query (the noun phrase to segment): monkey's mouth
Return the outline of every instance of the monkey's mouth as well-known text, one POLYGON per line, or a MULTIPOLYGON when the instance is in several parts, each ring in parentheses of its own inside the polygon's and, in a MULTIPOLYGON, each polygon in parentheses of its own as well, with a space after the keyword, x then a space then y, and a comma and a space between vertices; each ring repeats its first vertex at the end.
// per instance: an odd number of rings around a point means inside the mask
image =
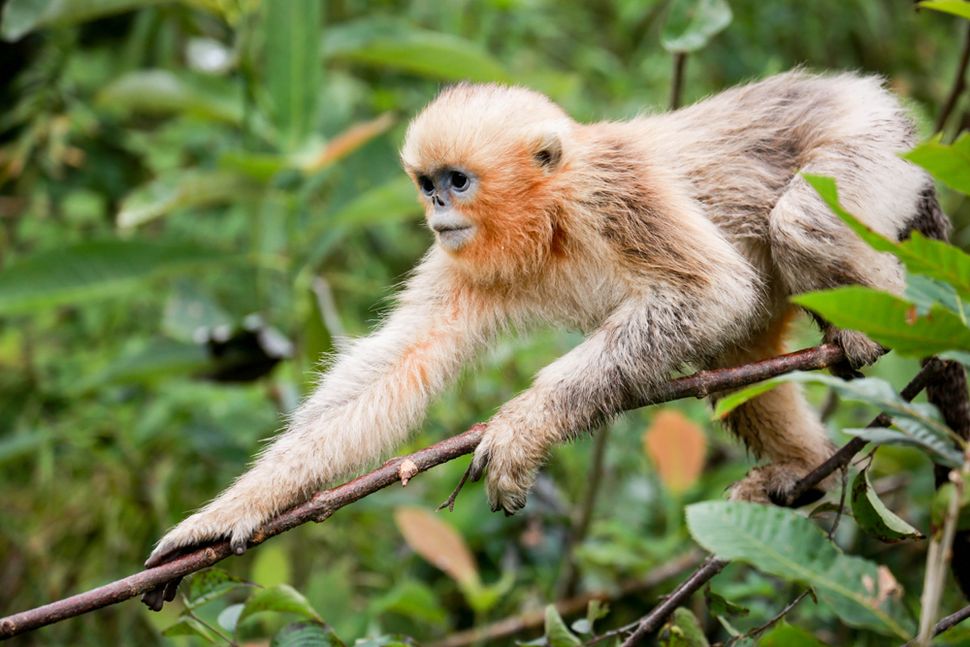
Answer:
POLYGON ((471 225, 456 226, 451 226, 435 228, 438 240, 442 247, 449 251, 457 251, 467 244, 473 238, 475 231, 475 227, 471 225))

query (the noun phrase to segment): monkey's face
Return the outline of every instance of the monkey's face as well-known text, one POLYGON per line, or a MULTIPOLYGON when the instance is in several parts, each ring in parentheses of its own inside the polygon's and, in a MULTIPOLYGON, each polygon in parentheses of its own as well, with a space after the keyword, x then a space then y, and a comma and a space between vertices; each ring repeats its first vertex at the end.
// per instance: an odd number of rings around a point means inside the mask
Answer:
POLYGON ((425 207, 426 220, 438 244, 466 273, 480 279, 514 281, 538 271, 554 247, 562 188, 555 185, 564 165, 563 136, 574 124, 558 107, 543 96, 520 88, 460 85, 446 91, 411 122, 402 152, 403 165, 414 181, 425 207))
POLYGON ((479 186, 479 179, 468 170, 445 166, 430 172, 416 174, 416 184, 427 201, 426 212, 428 225, 435 233, 437 241, 447 252, 456 253, 475 239, 478 228, 477 224, 470 215, 463 212, 462 207, 471 205, 479 186))

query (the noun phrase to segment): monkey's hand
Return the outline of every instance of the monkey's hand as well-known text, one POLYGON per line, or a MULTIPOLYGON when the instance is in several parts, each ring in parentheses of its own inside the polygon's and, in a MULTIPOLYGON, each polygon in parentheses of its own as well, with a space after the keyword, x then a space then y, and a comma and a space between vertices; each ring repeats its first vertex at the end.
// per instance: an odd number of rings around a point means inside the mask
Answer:
POLYGON ((234 553, 242 555, 254 533, 267 519, 251 506, 247 506, 217 499, 198 512, 190 516, 169 531, 158 543, 144 565, 150 568, 170 560, 192 548, 201 547, 228 538, 234 553))
POLYGON ((509 403, 489 421, 482 440, 476 450, 472 464, 470 475, 473 480, 479 480, 487 468, 486 491, 492 511, 503 510, 508 517, 524 507, 529 492, 535 480, 537 472, 545 457, 542 428, 534 418, 535 408, 531 408, 533 415, 529 415, 530 407, 525 406, 526 399, 524 394, 509 403))

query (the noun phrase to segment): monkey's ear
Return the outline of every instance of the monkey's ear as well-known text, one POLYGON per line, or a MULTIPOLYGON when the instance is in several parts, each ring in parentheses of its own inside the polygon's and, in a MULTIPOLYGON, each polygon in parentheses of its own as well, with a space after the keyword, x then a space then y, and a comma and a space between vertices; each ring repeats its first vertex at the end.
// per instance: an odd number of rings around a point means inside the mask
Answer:
POLYGON ((559 167, 562 160, 563 151, 560 137, 555 133, 547 133, 536 140, 533 150, 533 158, 538 166, 547 171, 552 171, 559 167))

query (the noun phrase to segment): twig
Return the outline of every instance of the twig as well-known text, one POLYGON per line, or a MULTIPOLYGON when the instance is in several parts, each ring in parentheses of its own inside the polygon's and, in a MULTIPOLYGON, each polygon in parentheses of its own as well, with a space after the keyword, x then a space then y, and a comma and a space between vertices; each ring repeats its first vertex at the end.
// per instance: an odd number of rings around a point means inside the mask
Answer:
MULTIPOLYGON (((155 589, 165 583, 211 566, 229 556, 231 552, 227 541, 222 541, 186 554, 170 562, 151 568, 84 593, 0 619, 0 640, 123 601, 155 589)), ((419 472, 472 452, 481 440, 484 427, 476 425, 464 433, 451 437, 405 457, 392 459, 379 468, 349 482, 318 493, 307 501, 277 516, 256 533, 250 543, 256 545, 272 537, 309 521, 323 521, 339 509, 400 480, 399 466, 408 460, 417 466, 419 472)), ((796 370, 813 370, 828 367, 844 359, 841 349, 831 344, 822 345, 737 367, 704 371, 669 381, 646 400, 631 400, 626 408, 635 408, 690 396, 705 397, 715 392, 744 386, 796 370)))
MULTIPOLYGON (((654 588, 687 569, 696 566, 703 556, 700 550, 692 550, 675 558, 650 572, 646 576, 626 581, 614 590, 587 593, 557 602, 553 605, 562 617, 582 612, 592 600, 615 600, 636 593, 654 588)), ((490 644, 494 641, 540 626, 544 623, 545 616, 544 609, 538 609, 515 616, 505 618, 487 625, 455 633, 436 643, 432 643, 430 647, 462 647, 475 644, 490 644)))
MULTIPOLYGON (((787 504, 798 500, 836 470, 845 468, 856 454, 869 443, 860 437, 854 437, 828 459, 799 481, 785 499, 787 504)), ((905 386, 899 395, 905 400, 910 401, 929 383, 942 368, 944 363, 934 357, 926 362, 914 378, 905 386)), ((891 420, 887 415, 881 414, 866 426, 869 428, 890 426, 891 420)))
POLYGON ((803 591, 791 601, 780 611, 772 618, 763 624, 745 633, 744 636, 752 639, 763 633, 775 625, 791 611, 806 597, 813 592, 810 588, 803 591))
POLYGON ((968 605, 950 615, 944 617, 934 626, 934 636, 942 633, 956 626, 970 617, 970 605, 968 605))
POLYGON ((941 132, 955 107, 960 96, 963 92, 966 86, 966 74, 968 66, 970 62, 970 25, 968 23, 961 55, 954 80, 949 93, 944 103, 935 125, 935 132, 941 132))
POLYGON ((673 62, 673 76, 671 88, 670 109, 675 110, 680 107, 684 82, 685 70, 687 58, 687 54, 683 52, 675 52, 673 62))
POLYGON ((562 598, 573 595, 576 591, 579 571, 573 556, 573 549, 584 541, 590 526, 603 475, 606 451, 610 432, 610 425, 605 425, 595 436, 593 452, 584 499, 578 515, 568 533, 564 549, 564 564, 563 571, 559 578, 556 598, 562 598))
MULTIPOLYGON (((635 632, 623 643, 621 647, 631 647, 638 644, 648 636, 659 629, 662 624, 678 605, 723 569, 729 563, 710 556, 707 561, 665 599, 640 620, 635 632)), ((833 456, 800 480, 789 495, 787 501, 797 500, 807 492, 837 469, 844 469, 855 455, 869 443, 856 436, 838 450, 833 456)), ((901 397, 907 401, 911 400, 918 394, 943 366, 943 362, 934 357, 925 363, 918 374, 908 383, 900 393, 901 397)), ((886 414, 879 414, 868 427, 889 426, 891 420, 886 414)))
POLYGON ((621 647, 632 647, 639 644, 648 636, 658 630, 669 615, 696 591, 716 575, 727 565, 728 561, 718 559, 710 556, 699 568, 641 620, 633 633, 623 642, 621 647))

